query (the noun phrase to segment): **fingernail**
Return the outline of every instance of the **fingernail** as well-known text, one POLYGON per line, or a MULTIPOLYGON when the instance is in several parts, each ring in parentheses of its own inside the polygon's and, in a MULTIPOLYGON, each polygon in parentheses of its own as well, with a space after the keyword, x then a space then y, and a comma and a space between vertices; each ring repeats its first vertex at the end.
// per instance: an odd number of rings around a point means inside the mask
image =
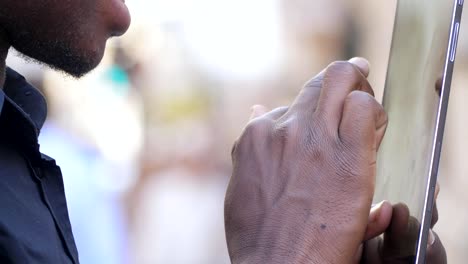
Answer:
POLYGON ((434 231, 433 233, 432 229, 429 230, 428 238, 427 247, 428 247, 432 246, 435 242, 436 238, 435 237, 434 231))
POLYGON ((365 59, 360 57, 356 57, 349 60, 349 62, 353 64, 359 68, 362 74, 367 76, 369 74, 370 70, 370 63, 365 59))
POLYGON ((373 205, 372 205, 369 217, 369 222, 376 222, 378 219, 382 208, 385 201, 383 201, 377 204, 373 205))
POLYGON ((381 208, 386 201, 384 200, 385 201, 381 201, 381 202, 376 204, 372 204, 371 209, 372 210, 373 210, 377 208, 381 208))

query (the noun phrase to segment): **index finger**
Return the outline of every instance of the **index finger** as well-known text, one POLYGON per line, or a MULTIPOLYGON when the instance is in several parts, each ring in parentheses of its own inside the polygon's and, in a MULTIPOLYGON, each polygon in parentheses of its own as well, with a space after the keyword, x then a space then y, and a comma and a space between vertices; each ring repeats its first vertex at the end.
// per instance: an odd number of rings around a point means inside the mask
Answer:
MULTIPOLYGON (((316 110, 319 98, 321 93, 323 81, 325 75, 328 70, 332 67, 338 63, 336 61, 328 66, 318 74, 306 83, 293 103, 290 109, 291 112, 296 112, 300 111, 304 112, 306 111, 312 114, 316 110)), ((363 76, 367 77, 369 74, 369 64, 365 59, 361 58, 352 58, 347 62, 354 66, 363 76)))
MULTIPOLYGON (((341 62, 331 65, 324 77, 322 89, 319 101, 317 107, 317 112, 321 119, 324 120, 329 131, 336 131, 342 118, 345 99, 354 91, 361 91, 374 96, 374 93, 367 79, 355 65, 355 64, 348 62, 341 62)), ((357 61, 367 64, 367 60, 360 59, 357 61)))
POLYGON ((350 59, 349 62, 355 65, 363 75, 367 78, 369 75, 370 71, 370 67, 369 62, 365 59, 360 57, 357 57, 350 59))

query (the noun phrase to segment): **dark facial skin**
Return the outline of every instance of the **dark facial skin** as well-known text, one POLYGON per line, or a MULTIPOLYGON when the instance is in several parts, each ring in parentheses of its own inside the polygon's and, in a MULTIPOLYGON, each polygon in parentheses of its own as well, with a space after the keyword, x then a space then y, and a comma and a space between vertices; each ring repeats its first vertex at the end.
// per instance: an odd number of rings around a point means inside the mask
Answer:
MULTIPOLYGON (((260 115, 255 115, 236 145, 233 152, 234 172, 225 200, 226 234, 230 255, 234 263, 347 263, 356 256, 368 233, 376 234, 384 232, 391 221, 385 220, 370 232, 369 213, 374 189, 376 151, 383 136, 387 120, 382 108, 371 95, 372 90, 366 79, 369 67, 361 60, 350 62, 339 62, 331 65, 306 85, 291 107, 282 108, 260 115)), ((4 84, 5 61, 9 48, 13 47, 28 57, 77 77, 81 76, 96 67, 102 58, 107 40, 111 37, 123 34, 129 26, 130 16, 122 0, 3 0, 0 3, 0 87, 4 84)), ((397 209, 395 215, 406 215, 397 209)))
POLYGON ((0 5, 0 71, 4 73, 4 61, 11 46, 26 56, 76 77, 80 77, 95 68, 102 59, 107 41, 110 37, 122 35, 130 26, 130 16, 123 0, 38 0, 1 0, 0 5))

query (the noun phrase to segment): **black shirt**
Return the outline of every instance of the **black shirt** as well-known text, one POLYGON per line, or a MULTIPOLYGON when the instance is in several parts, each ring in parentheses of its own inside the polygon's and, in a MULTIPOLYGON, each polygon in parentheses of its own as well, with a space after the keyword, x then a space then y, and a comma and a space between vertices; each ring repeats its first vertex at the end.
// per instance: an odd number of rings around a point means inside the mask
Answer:
POLYGON ((38 141, 39 132, 46 118, 47 108, 45 100, 41 93, 27 83, 23 77, 10 69, 7 69, 6 81, 3 90, 0 90, 0 263, 19 263, 24 264, 39 263, 44 264, 67 263, 79 263, 77 251, 69 219, 61 172, 54 160, 40 153, 38 141))

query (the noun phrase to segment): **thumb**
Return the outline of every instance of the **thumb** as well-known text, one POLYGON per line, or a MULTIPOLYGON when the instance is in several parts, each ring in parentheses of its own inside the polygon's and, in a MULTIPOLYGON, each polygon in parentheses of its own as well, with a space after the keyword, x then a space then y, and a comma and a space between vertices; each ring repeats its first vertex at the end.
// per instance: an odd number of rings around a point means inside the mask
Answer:
POLYGON ((392 218, 393 209, 392 204, 387 201, 384 201, 372 207, 370 212, 364 240, 365 241, 372 239, 384 233, 389 226, 392 218))

